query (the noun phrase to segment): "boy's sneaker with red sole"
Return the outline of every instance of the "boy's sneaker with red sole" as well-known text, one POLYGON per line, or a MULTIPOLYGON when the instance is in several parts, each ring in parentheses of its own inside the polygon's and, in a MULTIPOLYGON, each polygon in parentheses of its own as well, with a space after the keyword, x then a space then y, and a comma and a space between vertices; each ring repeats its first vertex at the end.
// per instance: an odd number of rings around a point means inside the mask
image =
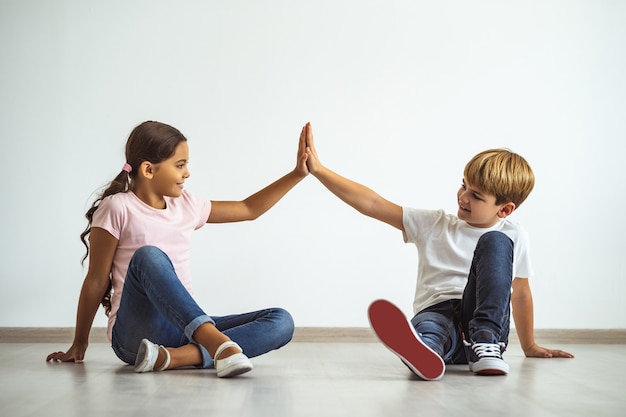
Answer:
POLYGON ((424 380, 439 380, 445 372, 445 364, 442 358, 422 341, 411 324, 399 308, 389 301, 380 299, 375 301, 369 306, 368 313, 370 323, 374 331, 383 344, 399 357, 409 369, 424 380))

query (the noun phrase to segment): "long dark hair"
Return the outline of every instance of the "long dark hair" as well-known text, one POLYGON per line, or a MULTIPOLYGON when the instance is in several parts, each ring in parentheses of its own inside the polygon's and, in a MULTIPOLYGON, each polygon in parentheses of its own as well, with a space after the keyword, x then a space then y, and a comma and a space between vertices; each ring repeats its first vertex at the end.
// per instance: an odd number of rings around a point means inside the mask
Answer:
MULTIPOLYGON (((159 163, 173 155, 177 146, 182 142, 187 140, 179 130, 166 124, 154 121, 146 121, 134 128, 127 141, 125 150, 126 162, 130 167, 130 173, 122 169, 118 174, 98 196, 84 216, 88 219, 88 224, 80 236, 82 242, 86 249, 86 253, 82 259, 81 264, 88 258, 90 249, 88 239, 91 229, 92 219, 102 200, 108 196, 122 192, 128 192, 131 188, 141 163, 147 161, 155 164, 159 163)), ((111 310, 111 298, 112 284, 109 280, 109 285, 102 300, 102 304, 105 309, 105 313, 108 317, 111 310)))

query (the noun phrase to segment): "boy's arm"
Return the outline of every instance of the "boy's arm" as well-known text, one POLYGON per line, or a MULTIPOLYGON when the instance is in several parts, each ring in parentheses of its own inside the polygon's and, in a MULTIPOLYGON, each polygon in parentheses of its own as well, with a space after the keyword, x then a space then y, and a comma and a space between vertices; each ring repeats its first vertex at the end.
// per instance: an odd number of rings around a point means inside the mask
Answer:
POLYGON ((404 231, 402 219, 402 207, 385 199, 369 188, 344 177, 327 168, 320 163, 314 144, 312 129, 309 123, 306 125, 307 165, 309 170, 322 184, 343 201, 363 214, 389 224, 402 231, 404 231))
POLYGON ((300 136, 296 168, 271 184, 242 201, 212 201, 212 208, 207 223, 218 223, 235 222, 256 219, 272 207, 289 191, 298 183, 309 174, 306 162, 307 157, 306 150, 306 125, 302 130, 300 136))
POLYGON ((528 279, 524 278, 514 278, 512 285, 512 292, 511 296, 512 312, 518 337, 525 356, 532 357, 550 358, 555 357, 573 358, 572 354, 561 350, 544 348, 536 344, 534 337, 534 324, 533 301, 528 279))

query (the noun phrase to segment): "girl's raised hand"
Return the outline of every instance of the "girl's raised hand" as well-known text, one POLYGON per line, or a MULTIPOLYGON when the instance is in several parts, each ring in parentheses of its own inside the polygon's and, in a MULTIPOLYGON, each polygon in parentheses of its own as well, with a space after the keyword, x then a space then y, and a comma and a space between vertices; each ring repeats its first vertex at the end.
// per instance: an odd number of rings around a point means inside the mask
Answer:
POLYGON ((307 157, 306 161, 309 172, 314 175, 322 166, 319 160, 314 144, 314 141, 311 123, 307 123, 304 128, 303 132, 305 133, 306 143, 306 153, 307 157))
POLYGON ((309 175, 309 170, 307 166, 307 160, 308 156, 307 154, 306 139, 306 135, 307 127, 311 124, 307 123, 302 129, 299 140, 299 144, 298 151, 296 171, 303 176, 309 175))

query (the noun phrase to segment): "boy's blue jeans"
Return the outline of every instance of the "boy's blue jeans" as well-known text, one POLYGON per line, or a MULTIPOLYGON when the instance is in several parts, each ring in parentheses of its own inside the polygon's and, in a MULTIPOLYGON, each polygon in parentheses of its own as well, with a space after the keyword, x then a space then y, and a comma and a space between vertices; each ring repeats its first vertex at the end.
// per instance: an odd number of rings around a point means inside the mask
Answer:
POLYGON ((466 364, 468 360, 463 344, 463 335, 469 340, 477 342, 508 344, 510 325, 510 299, 513 269, 513 241, 502 232, 490 231, 481 236, 477 244, 468 277, 467 283, 461 300, 455 299, 438 303, 423 310, 416 314, 411 321, 417 332, 425 343, 442 357, 447 364, 466 364))
MULTIPOLYGON (((112 332, 112 347, 117 356, 123 361, 129 364, 134 364, 138 348, 142 339, 146 338, 152 342, 169 347, 178 347, 191 343, 197 344, 191 335, 204 323, 212 323, 222 332, 239 344, 248 357, 254 357, 282 347, 291 340, 294 330, 294 323, 290 314, 285 310, 276 308, 241 314, 218 317, 206 315, 182 284, 177 276, 170 260, 164 252, 154 246, 146 246, 137 250, 131 259, 126 276, 120 305, 112 332)), ((198 344, 203 358, 202 368, 213 368, 213 360, 205 348, 198 344)))

